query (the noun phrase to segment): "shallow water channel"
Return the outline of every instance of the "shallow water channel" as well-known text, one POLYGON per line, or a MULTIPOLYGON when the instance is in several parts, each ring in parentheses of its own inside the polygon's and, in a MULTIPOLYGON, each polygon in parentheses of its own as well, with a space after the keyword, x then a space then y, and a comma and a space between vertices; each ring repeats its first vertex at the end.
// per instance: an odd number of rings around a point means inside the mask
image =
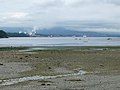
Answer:
POLYGON ((87 72, 83 70, 81 70, 77 73, 69 74, 62 75, 50 76, 37 76, 25 77, 13 79, 5 80, 1 80, 1 84, 0 85, 3 86, 12 85, 22 82, 35 80, 48 79, 58 78, 63 77, 71 76, 82 75, 86 74, 87 72))

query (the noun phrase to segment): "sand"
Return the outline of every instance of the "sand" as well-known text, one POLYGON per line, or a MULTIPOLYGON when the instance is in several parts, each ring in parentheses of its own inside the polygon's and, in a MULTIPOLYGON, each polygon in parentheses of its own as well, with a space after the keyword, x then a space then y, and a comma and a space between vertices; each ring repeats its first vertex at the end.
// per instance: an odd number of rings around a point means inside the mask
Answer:
POLYGON ((74 48, 76 49, 71 48, 73 49, 61 50, 45 50, 36 51, 22 52, 18 50, 12 51, 0 51, 0 90, 120 90, 120 54, 119 56, 120 51, 119 48, 101 49, 78 49, 74 48), (49 76, 53 77, 59 75, 63 75, 63 76, 52 78, 47 78, 31 80, 27 80, 19 83, 14 83, 10 85, 4 85, 3 83, 7 81, 8 80, 18 79, 27 77, 42 76, 49 76), (82 70, 86 72, 87 73, 81 74, 75 74, 82 70))

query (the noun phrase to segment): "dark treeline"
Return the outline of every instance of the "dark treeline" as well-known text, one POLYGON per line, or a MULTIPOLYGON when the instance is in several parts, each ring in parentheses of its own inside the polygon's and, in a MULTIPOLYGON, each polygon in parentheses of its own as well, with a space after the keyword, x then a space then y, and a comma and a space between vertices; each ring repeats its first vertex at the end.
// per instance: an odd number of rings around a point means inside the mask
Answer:
POLYGON ((9 37, 29 37, 29 35, 24 33, 7 33, 9 37))
POLYGON ((0 38, 8 38, 8 34, 2 30, 0 30, 0 38))

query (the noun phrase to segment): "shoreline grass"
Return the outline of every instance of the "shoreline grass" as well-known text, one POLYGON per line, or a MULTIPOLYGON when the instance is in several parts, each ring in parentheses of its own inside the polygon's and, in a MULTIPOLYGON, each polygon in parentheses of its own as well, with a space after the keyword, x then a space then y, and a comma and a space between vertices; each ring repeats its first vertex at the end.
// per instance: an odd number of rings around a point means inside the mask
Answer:
POLYGON ((28 47, 0 47, 0 51, 7 51, 20 50, 25 50, 30 48, 28 47))
POLYGON ((83 50, 81 49, 101 49, 99 48, 106 49, 120 49, 120 46, 30 46, 32 47, 27 46, 23 47, 25 46, 14 47, 13 46, 9 47, 0 47, 0 51, 4 51, 17 50, 27 50, 33 48, 39 48, 37 49, 41 48, 43 49, 39 51, 43 51, 44 49, 44 51, 55 50, 68 50, 79 49, 83 50))

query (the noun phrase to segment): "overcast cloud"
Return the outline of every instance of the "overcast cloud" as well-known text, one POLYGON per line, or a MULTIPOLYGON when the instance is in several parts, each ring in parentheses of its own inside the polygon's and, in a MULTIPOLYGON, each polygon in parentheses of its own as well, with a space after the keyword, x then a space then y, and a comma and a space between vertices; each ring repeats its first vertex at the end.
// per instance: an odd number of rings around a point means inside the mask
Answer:
POLYGON ((55 26, 63 26, 68 28, 72 28, 78 30, 91 30, 105 31, 103 30, 109 31, 113 31, 120 32, 120 0, 0 0, 0 26, 11 26, 20 27, 18 26, 32 27, 36 26, 37 27, 43 28, 55 26), (95 29, 90 29, 93 28, 95 29))

